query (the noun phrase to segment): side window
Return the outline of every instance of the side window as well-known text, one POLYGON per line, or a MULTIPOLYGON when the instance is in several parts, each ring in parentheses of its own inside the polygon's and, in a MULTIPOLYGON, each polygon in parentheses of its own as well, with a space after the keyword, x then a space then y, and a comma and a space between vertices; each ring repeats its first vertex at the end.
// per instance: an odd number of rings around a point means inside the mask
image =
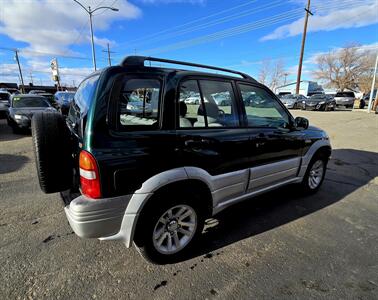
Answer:
POLYGON ((289 123, 289 116, 281 106, 268 92, 261 88, 253 86, 242 84, 238 84, 242 97, 245 108, 248 124, 249 127, 263 127, 286 128, 289 123))
POLYGON ((239 122, 237 110, 235 103, 235 97, 231 83, 227 82, 211 80, 190 80, 182 83, 180 87, 179 104, 179 112, 180 128, 197 127, 235 127, 239 125, 239 122), (200 86, 199 90, 198 82, 200 86))
MULTIPOLYGON (((198 110, 201 102, 201 98, 198 83, 196 80, 189 80, 181 83, 180 87, 179 96, 179 128, 191 128, 197 122, 198 116, 198 110)), ((202 127, 206 127, 204 123, 202 127)))
POLYGON ((86 114, 90 106, 98 83, 99 75, 95 75, 83 81, 79 86, 75 94, 74 99, 71 104, 68 116, 68 118, 72 123, 76 123, 77 119, 86 114))
POLYGON ((119 121, 122 126, 147 126, 156 127, 158 124, 158 114, 160 93, 161 85, 159 80, 155 79, 127 79, 124 83, 121 89, 119 97, 119 106, 118 111, 119 117, 119 121))

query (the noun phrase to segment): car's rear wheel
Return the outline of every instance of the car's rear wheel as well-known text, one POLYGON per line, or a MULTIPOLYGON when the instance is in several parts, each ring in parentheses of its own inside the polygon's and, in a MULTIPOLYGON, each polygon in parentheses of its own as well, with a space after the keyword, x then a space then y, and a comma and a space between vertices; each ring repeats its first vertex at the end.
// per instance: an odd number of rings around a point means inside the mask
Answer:
POLYGON ((187 196, 180 196, 180 199, 173 200, 165 199, 154 199, 157 204, 149 207, 142 220, 137 223, 141 226, 137 229, 137 239, 136 243, 140 252, 144 258, 151 262, 159 264, 173 263, 181 260, 186 253, 192 248, 203 229, 204 223, 204 213, 200 206, 194 201, 187 196))
POLYGON ((69 189, 72 184, 72 169, 71 146, 69 131, 65 123, 63 116, 57 113, 38 113, 33 116, 31 125, 33 145, 34 149, 36 166, 41 189, 46 193, 53 193, 63 191, 69 189))

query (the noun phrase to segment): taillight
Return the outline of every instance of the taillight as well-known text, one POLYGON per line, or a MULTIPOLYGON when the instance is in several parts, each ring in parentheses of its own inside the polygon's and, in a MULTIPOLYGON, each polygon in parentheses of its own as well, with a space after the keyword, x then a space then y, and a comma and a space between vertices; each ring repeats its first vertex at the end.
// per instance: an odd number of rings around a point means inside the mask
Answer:
POLYGON ((99 173, 96 161, 94 157, 88 152, 83 150, 80 153, 79 161, 81 189, 83 194, 91 198, 101 198, 100 180, 99 173))

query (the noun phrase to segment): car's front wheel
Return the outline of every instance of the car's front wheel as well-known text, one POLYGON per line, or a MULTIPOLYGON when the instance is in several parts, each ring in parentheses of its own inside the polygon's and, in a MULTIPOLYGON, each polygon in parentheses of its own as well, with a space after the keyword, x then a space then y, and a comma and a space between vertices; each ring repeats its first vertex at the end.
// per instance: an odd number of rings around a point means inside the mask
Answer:
POLYGON ((181 196, 179 200, 170 200, 160 199, 156 201, 157 205, 150 206, 139 224, 138 233, 138 240, 137 244, 141 255, 151 262, 159 264, 173 263, 179 261, 195 243, 196 240, 203 230, 204 222, 204 215, 201 208, 196 202, 186 196, 181 196))
POLYGON ((305 175, 302 182, 302 189, 303 189, 305 193, 309 193, 309 194, 317 192, 324 180, 328 159, 325 155, 320 154, 316 154, 310 162, 305 175))

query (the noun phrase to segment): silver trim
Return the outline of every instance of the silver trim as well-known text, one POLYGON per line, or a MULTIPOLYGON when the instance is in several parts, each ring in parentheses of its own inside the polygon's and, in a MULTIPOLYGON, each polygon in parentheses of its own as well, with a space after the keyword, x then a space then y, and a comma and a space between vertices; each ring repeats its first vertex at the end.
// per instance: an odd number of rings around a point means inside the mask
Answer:
POLYGON ((224 202, 218 206, 213 208, 213 215, 217 214, 218 213, 228 207, 235 204, 261 194, 278 188, 284 186, 288 184, 296 183, 300 183, 303 179, 299 177, 294 177, 296 178, 289 179, 279 183, 263 188, 245 194, 241 196, 234 198, 224 202))
POLYGON ((132 195, 112 198, 92 199, 86 197, 82 195, 72 201, 69 205, 65 207, 65 212, 68 220, 72 228, 77 235, 84 238, 95 238, 112 235, 118 232, 122 222, 127 205, 132 195))
POLYGON ((163 172, 152 177, 145 182, 139 190, 134 193, 129 202, 126 208, 119 231, 117 234, 99 239, 104 240, 120 240, 129 248, 132 243, 135 230, 139 215, 144 206, 156 190, 167 184, 188 179, 195 179, 204 182, 209 188, 211 192, 213 200, 213 216, 227 207, 244 200, 291 183, 298 183, 302 181, 308 165, 314 154, 321 147, 330 145, 329 139, 323 139, 314 143, 302 158, 296 158, 285 161, 258 167, 229 173, 216 176, 212 176, 204 170, 196 167, 187 167, 179 168, 163 172), (273 171, 279 172, 276 175, 273 171), (253 188, 249 189, 248 185, 253 188))

